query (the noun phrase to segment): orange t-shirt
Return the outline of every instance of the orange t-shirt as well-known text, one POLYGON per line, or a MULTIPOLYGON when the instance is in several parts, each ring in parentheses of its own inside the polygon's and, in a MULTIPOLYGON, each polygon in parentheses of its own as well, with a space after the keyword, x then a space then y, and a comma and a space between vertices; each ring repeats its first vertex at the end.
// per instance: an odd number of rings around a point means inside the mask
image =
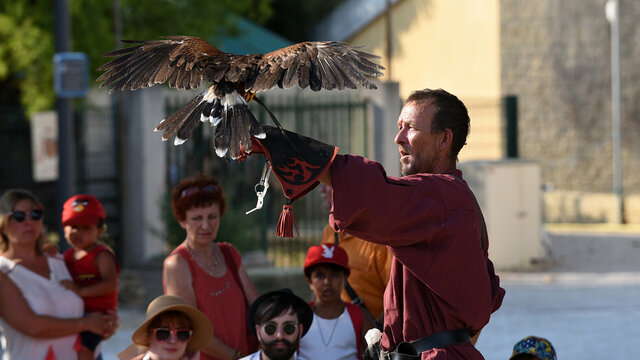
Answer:
MULTIPOLYGON (((392 256, 385 246, 368 242, 343 232, 338 233, 339 239, 339 245, 347 252, 349 259, 350 274, 348 278, 348 282, 354 290, 363 301, 365 305, 375 319, 383 312, 383 297, 386 286, 389 280, 390 271, 392 260, 392 256)), ((322 243, 335 243, 335 231, 328 225, 323 232, 322 243)), ((348 302, 352 300, 344 289, 341 297, 343 301, 348 302)))

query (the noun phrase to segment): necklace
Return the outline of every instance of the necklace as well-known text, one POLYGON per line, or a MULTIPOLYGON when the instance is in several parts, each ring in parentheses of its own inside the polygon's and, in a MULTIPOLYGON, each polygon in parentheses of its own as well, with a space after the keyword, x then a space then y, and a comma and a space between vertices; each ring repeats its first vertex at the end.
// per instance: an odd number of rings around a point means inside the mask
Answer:
MULTIPOLYGON (((318 324, 318 328, 321 338, 322 341, 325 346, 325 348, 329 348, 329 346, 334 335, 337 325, 339 321, 340 317, 339 317, 335 319, 323 319, 324 321, 319 321, 318 324), (333 322, 333 327, 330 334, 328 341, 325 341, 325 340, 322 329, 322 323, 324 322, 325 323, 329 322, 333 322)), ((319 316, 318 319, 321 319, 319 316)))
POLYGON ((198 255, 194 250, 193 251, 187 242, 186 247, 189 253, 190 253, 191 259, 195 261, 201 269, 211 276, 216 276, 216 267, 219 263, 219 258, 218 251, 214 250, 213 247, 214 246, 212 243, 210 248, 212 252, 213 256, 213 260, 210 260, 203 264, 198 255))

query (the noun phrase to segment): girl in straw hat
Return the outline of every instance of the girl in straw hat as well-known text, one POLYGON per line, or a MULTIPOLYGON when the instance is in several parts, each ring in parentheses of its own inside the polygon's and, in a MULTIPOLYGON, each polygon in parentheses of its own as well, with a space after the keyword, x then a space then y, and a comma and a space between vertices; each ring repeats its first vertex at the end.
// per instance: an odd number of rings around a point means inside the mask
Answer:
POLYGON ((147 308, 146 321, 136 329, 132 336, 134 344, 147 347, 147 351, 134 357, 132 360, 174 360, 199 359, 199 349, 209 342, 214 333, 209 319, 201 311, 186 303, 181 297, 169 295, 162 295, 151 302, 147 308))

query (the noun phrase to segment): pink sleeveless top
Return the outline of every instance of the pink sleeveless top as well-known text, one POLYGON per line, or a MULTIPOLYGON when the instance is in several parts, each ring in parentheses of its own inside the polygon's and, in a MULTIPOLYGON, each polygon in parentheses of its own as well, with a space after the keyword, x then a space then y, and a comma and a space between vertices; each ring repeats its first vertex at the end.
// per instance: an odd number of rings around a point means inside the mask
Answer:
MULTIPOLYGON (((230 347, 239 350, 244 354, 248 354, 249 348, 246 336, 247 320, 247 307, 243 291, 236 282, 227 263, 227 270, 222 277, 214 277, 201 269, 184 244, 180 244, 172 253, 180 255, 188 263, 193 282, 193 286, 197 301, 197 308, 205 314, 210 319, 213 326, 214 336, 230 347)), ((241 255, 230 243, 216 243, 220 248, 227 247, 230 252, 237 267, 241 266, 241 255)), ((201 353, 200 360, 220 360, 201 353)))

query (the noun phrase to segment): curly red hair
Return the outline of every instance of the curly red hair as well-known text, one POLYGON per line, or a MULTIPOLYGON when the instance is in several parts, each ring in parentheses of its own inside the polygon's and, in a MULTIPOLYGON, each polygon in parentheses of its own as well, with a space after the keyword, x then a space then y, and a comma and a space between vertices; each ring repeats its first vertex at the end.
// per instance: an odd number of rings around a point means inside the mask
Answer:
POLYGON ((179 221, 185 221, 186 211, 192 208, 197 208, 210 206, 216 202, 219 206, 221 217, 226 209, 226 201, 222 187, 214 177, 199 175, 198 176, 182 179, 174 188, 172 192, 172 208, 175 218, 179 221))

